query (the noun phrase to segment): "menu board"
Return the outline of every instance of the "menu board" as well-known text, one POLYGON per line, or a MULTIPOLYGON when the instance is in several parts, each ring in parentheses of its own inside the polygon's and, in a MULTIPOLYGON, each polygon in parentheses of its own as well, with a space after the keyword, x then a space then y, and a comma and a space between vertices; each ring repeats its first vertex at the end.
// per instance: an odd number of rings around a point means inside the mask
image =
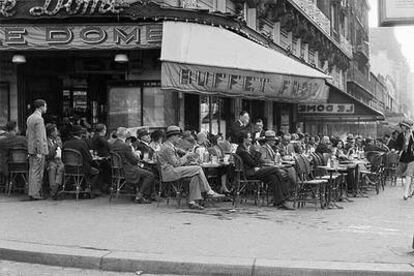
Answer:
POLYGON ((109 89, 108 98, 108 104, 109 110, 108 115, 109 129, 113 130, 119 127, 133 127, 141 124, 142 119, 141 100, 141 87, 113 87, 109 89))
POLYGON ((2 126, 6 124, 9 119, 9 87, 7 83, 0 83, 0 126, 2 126))

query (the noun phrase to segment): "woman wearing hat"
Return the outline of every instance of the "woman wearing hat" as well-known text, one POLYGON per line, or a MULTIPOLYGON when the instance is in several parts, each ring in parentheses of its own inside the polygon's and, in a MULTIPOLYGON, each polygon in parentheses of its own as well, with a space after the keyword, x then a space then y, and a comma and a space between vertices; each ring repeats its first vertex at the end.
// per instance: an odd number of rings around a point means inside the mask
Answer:
POLYGON ((406 200, 412 196, 412 192, 411 181, 414 174, 414 146, 413 148, 414 141, 412 128, 414 124, 412 120, 408 119, 404 119, 400 124, 401 132, 398 137, 396 143, 396 150, 400 152, 400 161, 399 165, 397 169, 397 175, 403 178, 404 188, 404 192, 403 199, 406 200))

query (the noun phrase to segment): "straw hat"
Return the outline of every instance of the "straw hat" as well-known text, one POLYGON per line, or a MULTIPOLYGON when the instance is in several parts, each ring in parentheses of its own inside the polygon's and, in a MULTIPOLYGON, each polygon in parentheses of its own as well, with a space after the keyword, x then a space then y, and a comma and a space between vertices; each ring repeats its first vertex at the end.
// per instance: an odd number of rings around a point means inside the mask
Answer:
POLYGON ((276 133, 275 132, 271 130, 267 130, 265 133, 265 140, 268 141, 273 141, 271 140, 275 141, 277 140, 276 135, 276 133))
POLYGON ((181 135, 181 128, 177 126, 169 126, 167 129, 166 134, 167 138, 175 135, 181 135))

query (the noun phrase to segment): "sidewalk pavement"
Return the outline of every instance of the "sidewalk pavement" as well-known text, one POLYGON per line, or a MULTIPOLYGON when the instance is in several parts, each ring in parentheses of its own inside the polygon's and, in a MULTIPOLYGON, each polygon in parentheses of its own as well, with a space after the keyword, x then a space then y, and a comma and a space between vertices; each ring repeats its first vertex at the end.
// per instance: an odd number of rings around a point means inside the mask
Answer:
POLYGON ((357 198, 353 203, 342 203, 344 210, 315 210, 313 206, 294 211, 282 211, 271 208, 257 208, 251 205, 244 205, 236 212, 230 212, 231 205, 219 203, 216 207, 201 211, 177 209, 174 202, 169 207, 164 204, 157 208, 155 204, 151 206, 136 205, 125 199, 110 203, 107 198, 88 200, 41 201, 33 202, 21 201, 17 198, 0 197, 0 259, 7 259, 47 264, 119 271, 132 271, 143 270, 151 273, 204 274, 219 273, 223 275, 269 275, 277 272, 286 275, 335 275, 370 275, 414 275, 414 269, 410 264, 414 262, 411 245, 414 232, 414 200, 402 201, 402 187, 386 187, 385 192, 365 198, 357 198))

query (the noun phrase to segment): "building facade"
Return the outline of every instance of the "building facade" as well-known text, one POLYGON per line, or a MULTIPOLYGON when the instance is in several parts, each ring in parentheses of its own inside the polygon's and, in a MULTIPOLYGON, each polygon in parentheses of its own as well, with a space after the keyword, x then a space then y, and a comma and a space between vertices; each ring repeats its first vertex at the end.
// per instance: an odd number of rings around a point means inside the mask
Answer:
POLYGON ((382 116, 381 109, 385 108, 383 90, 387 88, 369 73, 367 10, 366 1, 291 0, 263 1, 224 0, 104 1, 49 1, 37 0, 25 1, 5 0, 0 6, 0 120, 0 124, 10 119, 17 120, 23 125, 32 108, 31 103, 36 98, 44 98, 50 104, 47 120, 52 121, 71 116, 84 117, 93 123, 104 122, 114 128, 121 125, 130 127, 144 125, 161 128, 171 124, 178 124, 187 129, 205 130, 215 133, 226 133, 230 124, 241 110, 248 110, 254 119, 263 118, 267 127, 288 132, 300 127, 313 134, 321 134, 374 132, 377 121, 382 116), (189 34, 193 31, 207 32, 201 44, 183 35, 180 40, 194 43, 192 60, 177 60, 169 49, 186 47, 177 40, 175 44, 166 39, 174 30, 173 26, 189 34), (222 54, 229 64, 197 68, 197 57, 203 57, 213 53, 211 64, 222 54), (215 49, 201 49, 211 42, 206 38, 213 33, 229 40, 227 44, 216 43, 215 49), (275 61, 271 64, 255 64, 254 59, 266 54, 275 61), (324 82, 327 92, 322 92, 321 80, 325 74, 330 75, 324 82), (302 75, 294 76, 292 68, 298 68, 302 75), (319 89, 317 93, 309 87, 311 83, 319 89), (244 56, 232 57, 233 53, 245 53, 244 56), (227 45, 232 41, 240 42, 239 45, 227 45), (215 82, 208 86, 209 75, 215 82), (230 62, 240 63, 240 68, 230 62), (174 82, 173 75, 180 81, 174 82), (373 127, 361 127, 365 124, 373 127))

